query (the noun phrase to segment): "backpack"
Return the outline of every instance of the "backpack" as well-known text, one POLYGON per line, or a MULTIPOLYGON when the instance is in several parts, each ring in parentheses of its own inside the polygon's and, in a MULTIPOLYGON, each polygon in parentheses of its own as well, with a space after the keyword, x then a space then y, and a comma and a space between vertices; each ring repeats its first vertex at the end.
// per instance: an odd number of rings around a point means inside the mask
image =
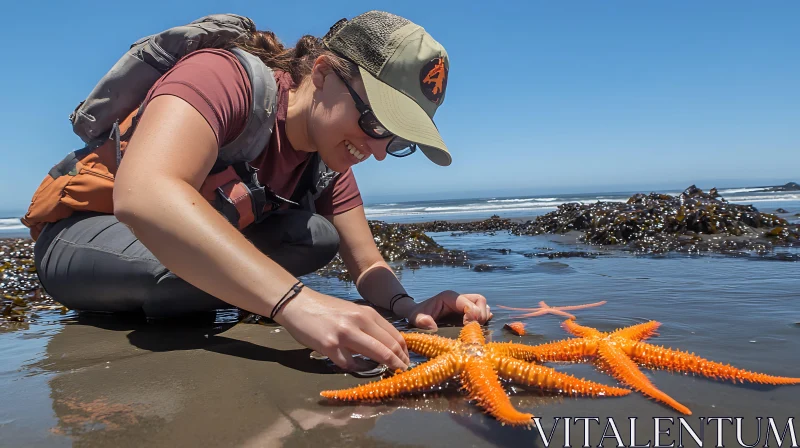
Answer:
POLYGON ((314 202, 339 174, 327 167, 315 152, 291 198, 282 198, 257 179, 258 170, 250 164, 268 145, 273 129, 277 107, 277 86, 270 68, 254 55, 232 46, 233 42, 255 31, 255 25, 249 18, 232 14, 215 14, 140 39, 131 46, 69 116, 74 131, 87 146, 70 153, 50 170, 34 193, 28 211, 20 221, 30 229, 32 238, 36 240, 46 224, 68 217, 76 211, 88 211, 112 214, 114 177, 142 111, 143 101, 152 85, 185 55, 202 48, 226 48, 236 56, 248 75, 253 91, 253 106, 243 131, 220 151, 220 155, 200 189, 200 193, 233 225, 241 230, 253 223, 261 222, 272 212, 283 206, 306 209, 314 212, 314 202))

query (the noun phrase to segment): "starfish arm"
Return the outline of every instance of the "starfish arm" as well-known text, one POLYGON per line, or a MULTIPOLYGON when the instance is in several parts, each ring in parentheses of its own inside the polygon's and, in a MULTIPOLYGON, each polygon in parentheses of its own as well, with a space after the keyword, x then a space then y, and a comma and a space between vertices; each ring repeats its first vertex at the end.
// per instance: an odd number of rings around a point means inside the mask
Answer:
POLYGON ((520 384, 555 390, 561 392, 589 396, 621 396, 629 394, 631 390, 608 386, 598 383, 577 378, 571 375, 559 372, 551 368, 540 365, 500 356, 493 356, 492 362, 500 377, 520 384))
POLYGON ((686 407, 655 387, 639 369, 637 365, 631 360, 621 348, 614 344, 604 340, 598 344, 598 354, 600 359, 608 368, 616 379, 638 391, 656 400, 667 404, 682 413, 687 415, 691 415, 691 411, 686 407))
POLYGON ((630 344, 630 349, 626 350, 633 359, 646 365, 679 372, 688 372, 712 378, 720 378, 735 381, 777 385, 800 384, 800 378, 783 377, 748 371, 717 362, 711 361, 687 352, 662 347, 642 342, 630 344))
POLYGON ((496 372, 492 368, 483 358, 470 357, 465 364, 462 382, 470 397, 489 414, 499 420, 503 425, 508 424, 514 426, 529 426, 533 424, 533 414, 523 413, 515 409, 500 382, 496 372))
POLYGON ((445 353, 451 352, 457 341, 440 336, 420 333, 409 333, 403 332, 402 335, 406 343, 408 349, 414 352, 429 358, 434 358, 445 353))
POLYGON ((578 324, 573 320, 567 320, 562 323, 562 327, 567 331, 572 334, 579 337, 598 337, 603 335, 603 333, 593 328, 589 327, 582 326, 578 324))
POLYGON ((592 303, 579 305, 561 306, 554 307, 555 309, 566 311, 583 309, 588 308, 595 307, 603 305, 607 303, 606 301, 596 302, 592 303))
POLYGON ((575 316, 560 309, 554 308, 547 310, 549 313, 560 316, 565 317, 568 319, 575 319, 575 316))
POLYGON ((596 344, 591 341, 579 339, 567 339, 565 340, 533 346, 523 344, 503 342, 493 343, 486 344, 488 348, 496 353, 528 362, 533 361, 545 362, 554 361, 579 361, 587 357, 595 355, 596 349, 596 344))
POLYGON ((482 345, 486 343, 480 324, 474 321, 465 325, 462 329, 459 336, 459 340, 463 343, 468 344, 472 344, 474 343, 482 345))
POLYGON ((521 315, 513 316, 514 319, 520 319, 524 318, 540 316, 545 314, 549 312, 549 310, 540 310, 534 312, 528 313, 521 315))
POLYGON ((619 337, 636 341, 646 339, 652 336, 657 330, 660 325, 660 322, 654 321, 649 321, 649 322, 618 329, 611 333, 611 337, 619 337))
POLYGON ((343 390, 330 390, 322 391, 320 395, 327 398, 346 401, 365 401, 396 397, 403 393, 414 392, 428 389, 447 380, 460 373, 463 367, 463 361, 454 353, 449 353, 423 363, 412 369, 378 381, 343 390))
POLYGON ((537 311, 541 311, 541 309, 539 308, 524 308, 510 307, 502 305, 497 305, 498 308, 509 310, 520 311, 528 311, 532 312, 537 311))

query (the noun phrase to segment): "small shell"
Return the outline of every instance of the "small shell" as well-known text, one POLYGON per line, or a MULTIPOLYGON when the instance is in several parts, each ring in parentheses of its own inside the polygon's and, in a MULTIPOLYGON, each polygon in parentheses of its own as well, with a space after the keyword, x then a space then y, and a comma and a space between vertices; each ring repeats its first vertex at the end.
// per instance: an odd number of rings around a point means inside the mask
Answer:
POLYGON ((357 371, 345 371, 337 366, 325 355, 316 351, 312 351, 310 354, 310 359, 318 361, 324 361, 334 370, 343 373, 347 373, 357 377, 365 378, 379 376, 386 372, 388 370, 388 366, 376 362, 360 355, 352 355, 362 367, 357 371))
POLYGON ((514 322, 504 325, 505 330, 506 329, 507 329, 515 334, 519 336, 523 336, 526 333, 524 328, 525 324, 521 322, 514 322))

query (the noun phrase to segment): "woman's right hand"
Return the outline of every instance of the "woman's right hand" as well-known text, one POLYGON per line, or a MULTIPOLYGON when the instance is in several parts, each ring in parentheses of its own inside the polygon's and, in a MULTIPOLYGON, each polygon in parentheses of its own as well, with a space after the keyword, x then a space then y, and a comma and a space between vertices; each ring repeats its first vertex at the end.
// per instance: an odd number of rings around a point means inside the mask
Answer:
POLYGON ((405 341, 396 328, 372 308, 329 296, 304 288, 298 296, 285 304, 275 317, 276 321, 285 327, 290 334, 300 343, 327 356, 340 368, 350 371, 357 371, 358 365, 352 355, 360 354, 387 366, 394 371, 398 369, 406 370, 410 362, 405 341))

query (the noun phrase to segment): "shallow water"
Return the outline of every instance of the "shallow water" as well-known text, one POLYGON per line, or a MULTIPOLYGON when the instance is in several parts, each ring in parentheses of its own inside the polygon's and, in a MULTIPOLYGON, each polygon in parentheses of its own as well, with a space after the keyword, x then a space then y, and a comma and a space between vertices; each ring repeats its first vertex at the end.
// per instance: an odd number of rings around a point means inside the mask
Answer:
MULTIPOLYGON (((308 360, 308 353, 277 327, 260 325, 197 324, 190 326, 145 325, 106 318, 86 318, 43 311, 36 323, 0 334, 0 388, 0 446, 122 446, 145 445, 261 446, 265 444, 350 446, 542 446, 538 432, 503 427, 466 401, 453 383, 438 394, 396 400, 381 404, 332 404, 320 399, 318 391, 371 381, 333 372, 324 362, 308 360)), ((568 237, 518 237, 501 232, 495 235, 437 233, 432 235, 442 246, 468 251, 473 267, 428 267, 400 272, 409 293, 420 300, 446 289, 486 295, 495 316, 486 329, 493 339, 534 344, 571 337, 559 326, 563 319, 552 315, 525 319, 528 336, 514 337, 501 328, 518 314, 495 306, 534 307, 540 299, 555 307, 607 300, 607 305, 573 312, 580 323, 605 331, 650 320, 663 323, 651 343, 693 352, 705 358, 769 374, 800 377, 800 263, 743 259, 720 256, 631 256, 576 244, 568 237), (590 250, 605 253, 595 258, 530 258, 523 254, 548 251, 590 250), (479 272, 473 268, 482 263, 497 269, 479 272)), ((667 372, 644 370, 657 387, 694 411, 687 420, 694 428, 705 428, 706 446, 714 446, 715 426, 698 423, 700 417, 744 417, 745 442, 755 442, 757 417, 773 417, 780 430, 798 411, 800 386, 746 386, 667 372)), ((651 417, 677 417, 678 413, 635 392, 622 398, 575 398, 516 388, 511 401, 519 408, 540 417, 548 435, 555 417, 598 417, 602 425, 592 425, 591 445, 598 445, 608 418, 614 418, 628 444, 628 417, 641 417, 640 444, 654 437, 651 417)), ((356 300, 358 295, 352 284, 309 275, 306 284, 329 294, 356 300)), ((552 364, 558 370, 606 384, 617 382, 589 364, 552 364)), ((574 424, 571 436, 573 446, 583 445, 582 424, 574 424)), ((732 427, 725 426, 726 446, 737 446, 732 427)), ((440 335, 457 337, 458 326, 441 326, 440 335)), ((615 446, 614 438, 604 441, 604 446, 615 446)), ((219 321, 231 320, 229 314, 220 316, 219 321)), ((562 422, 554 436, 561 437, 562 422)))

